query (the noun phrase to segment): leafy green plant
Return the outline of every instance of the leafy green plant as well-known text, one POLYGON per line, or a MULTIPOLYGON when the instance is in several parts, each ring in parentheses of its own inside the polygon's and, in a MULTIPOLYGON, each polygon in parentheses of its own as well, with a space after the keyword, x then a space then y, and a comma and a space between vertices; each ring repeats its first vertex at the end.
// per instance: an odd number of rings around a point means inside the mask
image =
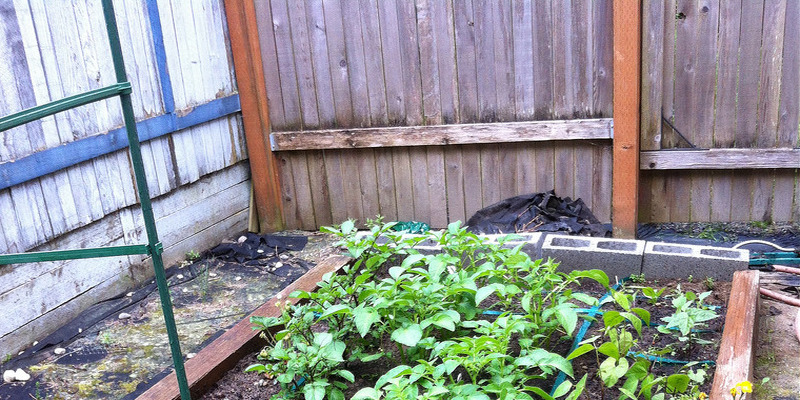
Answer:
POLYGON ((642 290, 642 294, 647 298, 649 303, 653 305, 656 305, 664 292, 666 288, 662 288, 657 290, 651 287, 643 287, 642 290))
POLYGON ((675 336, 679 342, 684 344, 683 349, 688 351, 697 344, 709 344, 710 342, 700 337, 699 331, 708 326, 707 322, 718 317, 718 313, 703 302, 712 292, 705 292, 698 295, 690 291, 682 293, 679 285, 676 296, 672 301, 672 305, 676 311, 671 315, 660 319, 668 324, 667 325, 658 327, 659 332, 675 336))
MULTIPOLYGON (((532 260, 518 248, 509 249, 497 244, 487 244, 455 223, 442 232, 434 232, 422 237, 405 237, 392 231, 392 224, 372 223, 369 235, 357 240, 354 221, 346 221, 342 225, 322 230, 342 237, 339 244, 355 260, 339 273, 324 275, 315 292, 296 291, 290 295, 303 304, 279 303, 281 317, 266 318, 252 317, 251 321, 271 343, 258 355, 261 362, 250 366, 247 370, 273 375, 282 386, 278 398, 333 399, 342 399, 344 387, 354 378, 348 367, 354 363, 369 363, 389 355, 389 350, 382 347, 388 342, 394 346, 402 364, 381 376, 374 387, 361 389, 354 398, 511 399, 553 398, 532 382, 562 372, 573 377, 571 365, 564 357, 546 350, 552 339, 573 336, 579 318, 575 301, 595 306, 597 299, 570 289, 584 279, 593 279, 608 287, 608 277, 600 270, 560 273, 554 261, 532 260), (440 254, 422 255, 414 247, 424 240, 434 241, 443 247, 440 254), (495 318, 484 315, 486 309, 500 314, 495 318)), ((556 389, 557 397, 577 398, 586 383, 585 377, 577 383, 566 382, 556 389)))
POLYGON ((193 262, 199 259, 200 259, 200 254, 195 250, 189 250, 185 255, 185 259, 190 262, 193 262))
POLYGON ((708 290, 713 290, 715 287, 715 282, 713 278, 711 277, 706 277, 706 278, 703 282, 705 286, 708 290))
POLYGON ((639 274, 631 274, 629 278, 630 282, 638 284, 644 283, 646 280, 644 272, 639 274))

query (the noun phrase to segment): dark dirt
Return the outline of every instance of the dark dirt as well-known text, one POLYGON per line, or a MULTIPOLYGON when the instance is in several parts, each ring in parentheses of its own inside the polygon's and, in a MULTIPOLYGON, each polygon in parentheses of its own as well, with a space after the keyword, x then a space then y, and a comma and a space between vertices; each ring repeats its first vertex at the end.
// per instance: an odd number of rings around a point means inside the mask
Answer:
MULTIPOLYGON (((280 390, 278 383, 259 374, 243 372, 248 366, 258 362, 255 352, 244 358, 203 396, 202 400, 220 400, 224 399, 259 400, 268 399, 280 390)), ((710 333, 704 334, 702 338, 712 341, 714 345, 694 347, 688 354, 664 356, 671 358, 691 360, 716 360, 719 340, 721 337, 727 300, 730 292, 730 282, 718 282, 713 285, 712 294, 705 303, 722 307, 718 311, 720 317, 709 322, 710 333)), ((376 379, 395 365, 392 361, 399 359, 396 353, 393 357, 380 359, 376 362, 364 364, 352 364, 347 367, 356 377, 356 382, 346 395, 349 399, 359 388, 373 385, 376 379)), ((578 400, 598 400, 603 399, 599 381, 595 376, 597 365, 595 358, 589 353, 572 361, 578 378, 587 372, 590 376, 584 393, 578 400)), ((664 296, 673 294, 679 283, 683 292, 692 291, 698 294, 709 290, 705 282, 670 281, 648 281, 638 284, 629 282, 626 286, 632 290, 644 286, 659 288, 666 288, 664 296)), ((650 346, 662 348, 673 341, 669 336, 660 334, 653 328, 644 328, 641 340, 642 346, 635 351, 646 351, 650 346)), ((670 299, 662 300, 655 306, 650 305, 645 298, 640 296, 635 306, 644 308, 651 312, 653 322, 661 322, 659 318, 672 314, 670 299)), ((654 364, 652 371, 660 375, 668 375, 679 371, 681 367, 665 364, 654 364)), ((602 293, 602 286, 587 282, 579 289, 583 292, 599 297, 602 293)), ((559 341, 554 344, 553 352, 567 353, 572 341, 559 341)), ((707 371, 708 381, 700 388, 708 393, 715 368, 711 367, 707 371)), ((600 333, 600 324, 594 323, 585 337, 589 337, 600 333)), ((605 399, 617 398, 620 394, 607 392, 605 399)), ((394 345, 387 342, 384 348, 394 349, 394 345)), ((492 296, 482 304, 492 304, 492 296)))

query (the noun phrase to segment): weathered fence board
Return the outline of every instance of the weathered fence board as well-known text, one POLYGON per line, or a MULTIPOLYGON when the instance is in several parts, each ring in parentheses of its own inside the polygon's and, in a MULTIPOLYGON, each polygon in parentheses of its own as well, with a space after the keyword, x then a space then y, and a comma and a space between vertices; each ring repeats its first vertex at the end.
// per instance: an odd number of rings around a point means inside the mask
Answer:
POLYGON ((284 183, 284 206, 288 220, 300 229, 314 229, 318 226, 353 218, 362 223, 379 213, 389 220, 416 220, 429 222, 436 227, 444 227, 448 221, 465 221, 478 210, 504 198, 527 193, 556 189, 559 196, 581 197, 601 221, 610 221, 611 147, 607 141, 587 141, 565 145, 536 142, 508 145, 467 145, 463 146, 337 150, 280 152, 281 178, 284 183), (310 190, 303 185, 303 195, 296 195, 299 187, 297 178, 310 176, 327 190, 310 190), (374 160, 377 166, 359 167, 359 160, 374 160), (320 210, 331 214, 323 219, 320 210))
MULTIPOLYGON (((795 194, 798 188, 797 150, 800 146, 800 118, 797 103, 800 96, 800 57, 797 50, 800 39, 800 8, 794 1, 752 1, 735 4, 724 1, 679 0, 670 2, 646 2, 644 9, 642 136, 642 151, 692 147, 703 149, 733 149, 729 152, 705 153, 717 160, 703 159, 697 164, 675 153, 662 155, 676 168, 714 168, 713 173, 695 173, 684 171, 645 173, 642 193, 644 206, 642 221, 737 221, 759 219, 780 221, 795 220, 800 204, 795 194), (788 168, 784 170, 767 170, 730 172, 734 168, 788 168), (743 158, 716 157, 726 154, 752 154, 743 158), (663 116, 677 131, 662 121, 663 116), (779 149, 795 149, 787 153, 779 149)), ((642 156, 642 167, 647 170, 653 160, 661 168, 671 168, 646 152, 642 156)), ((684 152, 692 158, 699 153, 684 152)))

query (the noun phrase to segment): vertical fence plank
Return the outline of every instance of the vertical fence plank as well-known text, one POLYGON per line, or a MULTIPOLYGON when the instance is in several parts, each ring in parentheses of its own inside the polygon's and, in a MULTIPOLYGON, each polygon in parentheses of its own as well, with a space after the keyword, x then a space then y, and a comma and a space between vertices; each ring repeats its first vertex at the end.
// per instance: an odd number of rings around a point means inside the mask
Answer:
POLYGON ((760 76, 757 113, 756 147, 761 148, 775 147, 778 137, 777 130, 778 126, 782 60, 785 22, 786 18, 786 0, 777 0, 775 1, 765 1, 764 12, 764 22, 762 34, 761 49, 760 76))
POLYGON ((595 47, 594 52, 595 59, 594 66, 594 98, 593 113, 595 117, 603 118, 612 116, 613 103, 612 99, 613 85, 612 79, 613 73, 613 55, 612 8, 613 0, 598 0, 594 2, 593 14, 594 42, 595 47))
POLYGON ((386 1, 379 1, 378 8, 380 25, 382 57, 384 61, 384 74, 386 81, 387 108, 389 125, 401 125, 405 123, 405 102, 400 44, 401 39, 397 15, 397 10, 394 2, 386 1))
POLYGON ((483 184, 481 170, 483 163, 481 158, 482 154, 479 146, 472 145, 462 146, 463 183, 465 192, 464 198, 466 217, 468 219, 476 212, 484 207, 483 201, 482 190, 483 184))
POLYGON ((306 152, 298 152, 290 155, 289 160, 291 167, 295 198, 296 215, 298 226, 302 229, 311 230, 315 230, 317 226, 313 204, 310 180, 310 175, 306 152))
POLYGON ((444 150, 444 146, 427 147, 427 171, 429 191, 430 217, 430 224, 432 227, 445 228, 448 222, 447 202, 446 179, 444 150))
POLYGON ((327 181, 327 185, 331 194, 330 199, 331 216, 334 224, 339 224, 351 217, 348 213, 346 202, 344 198, 345 190, 341 165, 342 161, 341 152, 337 150, 325 150, 323 154, 327 181))
POLYGON ((574 197, 575 182, 573 170, 575 161, 573 144, 560 143, 555 146, 554 155, 554 160, 555 178, 554 185, 555 193, 561 197, 574 197))
POLYGON ((515 96, 515 108, 516 120, 530 120, 534 118, 534 64, 533 23, 532 9, 535 5, 527 1, 513 2, 512 16, 513 28, 515 96))
POLYGON ((394 168, 394 182, 396 190, 397 212, 398 220, 405 221, 412 220, 415 216, 415 194, 412 185, 412 171, 410 163, 409 148, 396 148, 392 150, 392 160, 394 168))
POLYGON ((299 211, 294 192, 294 185, 292 165, 289 161, 289 153, 279 153, 277 157, 279 178, 281 182, 280 189, 283 213, 283 220, 287 227, 299 227, 299 222, 298 215, 299 211))
POLYGON ((385 217, 387 221, 393 221, 398 219, 396 193, 396 189, 393 170, 392 153, 392 149, 375 149, 375 159, 378 184, 378 201, 381 215, 385 217))
POLYGON ((572 80, 573 62, 573 35, 571 2, 564 0, 553 0, 552 4, 553 12, 553 28, 552 32, 553 42, 553 83, 554 99, 553 111, 555 119, 569 119, 573 114, 575 102, 573 85, 578 84, 572 80))
POLYGON ((436 38, 441 108, 443 123, 447 124, 458 123, 459 117, 458 86, 456 64, 455 30, 454 21, 454 7, 452 1, 438 1, 433 1, 434 23, 434 34, 436 38))
POLYGON ((475 5, 474 14, 474 28, 476 51, 476 65, 479 66, 479 77, 477 81, 478 120, 482 122, 495 122, 497 117, 496 114, 495 103, 497 98, 497 94, 495 85, 496 81, 496 63, 495 61, 493 29, 494 24, 492 10, 499 5, 493 2, 479 2, 475 5))
MULTIPOLYGON (((349 80, 349 71, 347 65, 348 61, 346 52, 342 11, 340 2, 336 1, 323 2, 324 16, 327 38, 328 54, 330 58, 330 71, 332 82, 332 90, 335 110, 336 126, 351 126, 353 122, 353 108, 349 80)), ((276 33, 276 41, 278 37, 276 33)))
POLYGON ((312 151, 307 154, 307 160, 310 179, 311 194, 313 203, 315 220, 317 227, 326 226, 342 222, 333 220, 331 211, 332 205, 332 201, 328 184, 327 173, 323 151, 312 151))
POLYGON ((498 156, 499 154, 499 174, 497 178, 499 182, 500 200, 518 195, 517 186, 517 182, 519 179, 517 166, 520 162, 517 157, 517 149, 523 146, 516 144, 503 143, 499 145, 498 156))
MULTIPOLYGON (((283 99, 279 79, 274 79, 280 75, 276 56, 277 52, 274 31, 270 1, 268 0, 254 2, 259 38, 260 49, 262 56, 262 67, 266 85, 266 91, 269 101, 269 115, 273 130, 282 130, 285 126, 285 122, 283 106, 283 99)), ((315 39, 312 44, 318 43, 315 39)), ((327 68, 327 62, 324 67, 327 68)))
POLYGON ((655 0, 645 0, 643 4, 643 20, 642 67, 643 75, 642 79, 641 132, 641 140, 640 145, 642 150, 657 150, 661 148, 661 123, 662 113, 661 106, 663 89, 664 59, 664 53, 665 41, 663 37, 665 20, 663 1, 655 0))
POLYGON ((459 221, 466 223, 467 216, 465 209, 465 190, 463 174, 463 169, 462 146, 448 146, 444 147, 445 163, 445 176, 447 195, 447 202, 448 218, 450 222, 459 221))
POLYGON ((477 58, 475 22, 473 4, 471 0, 453 1, 455 33, 457 76, 459 123, 466 123, 479 121, 477 89, 478 84, 476 63, 477 58))
POLYGON ((358 167, 358 178, 360 182, 360 195, 362 206, 362 222, 366 222, 367 219, 375 219, 380 213, 380 196, 375 157, 373 149, 361 149, 353 154, 357 157, 358 167))
POLYGON ((553 17, 552 8, 545 5, 533 7, 533 20, 534 32, 533 45, 534 57, 533 61, 534 83, 534 97, 535 119, 555 119, 553 110, 554 100, 554 87, 553 50, 554 39, 553 36, 553 17))
POLYGON ((311 49, 310 34, 308 30, 304 2, 289 1, 287 9, 288 17, 288 26, 292 43, 294 62, 297 75, 297 82, 302 122, 303 129, 314 129, 320 126, 317 95, 315 83, 311 49))
POLYGON ((356 127, 370 126, 370 111, 365 58, 360 19, 358 18, 359 12, 357 0, 343 0, 342 5, 342 15, 343 21, 347 72, 349 79, 351 99, 353 110, 353 117, 352 124, 356 127))
POLYGON ((386 126, 388 122, 386 91, 386 85, 384 79, 384 64, 382 55, 380 51, 380 30, 377 3, 369 0, 361 0, 359 4, 359 12, 365 64, 366 79, 371 126, 386 126))
POLYGON ((442 117, 439 81, 438 64, 437 39, 434 35, 433 28, 433 4, 439 0, 418 0, 416 4, 416 20, 417 26, 422 93, 423 123, 436 125, 442 124, 442 117))
POLYGON ((405 108, 405 122, 409 125, 419 125, 423 123, 422 97, 420 59, 415 5, 411 1, 398 1, 397 6, 397 15, 400 37, 400 51, 402 66, 402 77, 405 108))
POLYGON ((596 217, 602 222, 611 222, 611 201, 612 179, 612 148, 608 143, 594 146, 594 167, 592 170, 593 177, 592 210, 596 217))
POLYGON ((510 0, 501 0, 496 3, 492 10, 492 29, 495 70, 495 90, 496 98, 494 106, 497 121, 513 121, 515 117, 514 62, 512 28, 512 9, 510 0))
POLYGON ((409 159, 411 167, 411 181, 413 190, 414 220, 430 223, 431 214, 430 193, 427 159, 427 149, 419 146, 408 148, 409 159))
POLYGON ((580 118, 588 118, 594 114, 593 106, 594 68, 594 47, 593 14, 594 2, 581 1, 573 3, 572 20, 573 33, 572 37, 573 45, 572 49, 575 68, 571 72, 572 88, 574 92, 575 106, 573 116, 580 118))
MULTIPOLYGON (((308 2, 297 2, 305 5, 307 27, 309 38, 315 88, 320 128, 332 128, 336 123, 336 111, 334 103, 330 59, 328 55, 327 34, 327 28, 322 1, 310 1, 308 2)), ((269 63, 270 60, 265 60, 265 65, 269 63)), ((279 106, 283 109, 281 104, 275 104, 279 106)), ((268 92, 273 89, 268 87, 268 92)))

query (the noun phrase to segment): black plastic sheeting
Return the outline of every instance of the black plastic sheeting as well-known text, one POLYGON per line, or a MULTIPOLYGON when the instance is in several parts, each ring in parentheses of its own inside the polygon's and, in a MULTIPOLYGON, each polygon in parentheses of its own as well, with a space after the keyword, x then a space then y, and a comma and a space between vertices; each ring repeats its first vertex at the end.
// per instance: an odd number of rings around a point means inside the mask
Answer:
POLYGON ((298 236, 260 235, 252 233, 247 233, 243 242, 222 243, 211 250, 211 254, 223 260, 230 261, 236 261, 240 263, 261 258, 272 257, 289 250, 294 251, 298 251, 303 250, 308 241, 307 236, 298 236))
POLYGON ((475 233, 491 234, 533 232, 537 231, 550 232, 564 232, 575 235, 603 237, 611 237, 609 225, 601 223, 581 199, 559 198, 552 190, 548 192, 516 196, 491 205, 478 211, 467 221, 468 231, 475 233))

